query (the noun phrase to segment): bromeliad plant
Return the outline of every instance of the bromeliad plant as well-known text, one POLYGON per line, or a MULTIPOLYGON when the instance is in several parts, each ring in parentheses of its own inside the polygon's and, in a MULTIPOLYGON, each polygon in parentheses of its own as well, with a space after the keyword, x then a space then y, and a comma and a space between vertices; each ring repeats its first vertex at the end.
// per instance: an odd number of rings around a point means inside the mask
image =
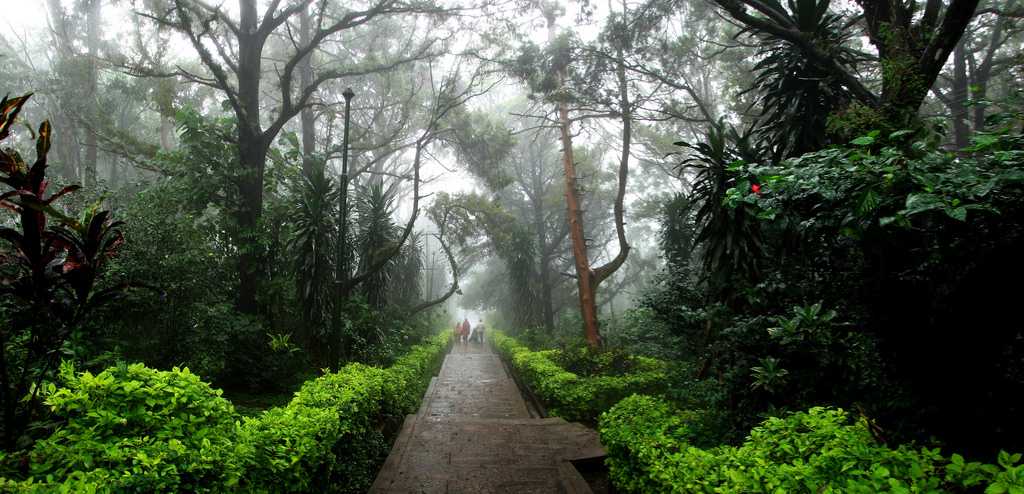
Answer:
MULTIPOLYGON (((37 159, 30 166, 17 151, 7 148, 0 150, 0 182, 8 188, 0 196, 0 206, 16 214, 15 227, 0 226, 0 236, 6 245, 0 251, 0 293, 4 296, 0 310, 8 321, 0 327, 0 401, 3 405, 3 446, 7 451, 17 448, 35 414, 40 386, 55 370, 63 347, 91 309, 108 301, 123 290, 123 285, 96 291, 97 278, 107 260, 115 254, 123 241, 120 222, 112 222, 109 211, 100 211, 97 203, 76 219, 68 216, 54 206, 60 198, 79 189, 78 185, 69 185, 47 196, 50 181, 46 179, 47 154, 50 147, 51 129, 49 122, 43 122, 34 136, 37 159)), ((0 100, 0 140, 6 139, 22 108, 31 95, 0 100)))

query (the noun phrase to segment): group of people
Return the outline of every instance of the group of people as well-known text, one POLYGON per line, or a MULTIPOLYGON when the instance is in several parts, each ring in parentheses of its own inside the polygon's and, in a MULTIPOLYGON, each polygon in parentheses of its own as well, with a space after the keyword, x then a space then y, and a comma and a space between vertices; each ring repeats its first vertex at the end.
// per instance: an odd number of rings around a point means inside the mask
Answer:
POLYGON ((464 321, 455 325, 454 332, 456 338, 456 342, 463 344, 470 342, 475 342, 484 343, 484 324, 481 318, 476 326, 472 326, 466 317, 464 321))

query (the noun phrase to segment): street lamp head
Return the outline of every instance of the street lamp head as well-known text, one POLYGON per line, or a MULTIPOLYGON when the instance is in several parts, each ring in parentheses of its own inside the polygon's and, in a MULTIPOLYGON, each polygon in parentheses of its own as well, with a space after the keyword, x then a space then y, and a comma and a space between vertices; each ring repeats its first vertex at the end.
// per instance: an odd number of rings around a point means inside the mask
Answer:
POLYGON ((344 90, 342 94, 347 102, 349 102, 355 95, 355 94, 351 88, 349 87, 344 90))

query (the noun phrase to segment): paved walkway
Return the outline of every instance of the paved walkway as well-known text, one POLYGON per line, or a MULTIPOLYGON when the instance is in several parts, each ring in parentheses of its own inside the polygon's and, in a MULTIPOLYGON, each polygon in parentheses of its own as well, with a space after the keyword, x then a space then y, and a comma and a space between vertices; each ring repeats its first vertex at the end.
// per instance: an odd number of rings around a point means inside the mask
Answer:
POLYGON ((596 433, 580 424, 569 423, 559 418, 537 418, 532 416, 517 386, 488 344, 456 345, 446 357, 439 375, 433 379, 417 414, 408 416, 389 456, 371 488, 370 493, 570 493, 589 494, 591 490, 569 461, 604 455, 596 433))

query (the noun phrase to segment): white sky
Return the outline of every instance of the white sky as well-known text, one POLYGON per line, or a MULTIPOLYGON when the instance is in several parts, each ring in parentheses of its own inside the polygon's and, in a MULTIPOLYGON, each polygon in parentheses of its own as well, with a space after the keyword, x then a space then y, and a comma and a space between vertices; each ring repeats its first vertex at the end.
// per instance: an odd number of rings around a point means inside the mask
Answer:
POLYGON ((0 9, 3 13, 4 23, 21 31, 23 29, 34 29, 46 27, 46 22, 45 5, 42 0, 0 0, 0 9))

